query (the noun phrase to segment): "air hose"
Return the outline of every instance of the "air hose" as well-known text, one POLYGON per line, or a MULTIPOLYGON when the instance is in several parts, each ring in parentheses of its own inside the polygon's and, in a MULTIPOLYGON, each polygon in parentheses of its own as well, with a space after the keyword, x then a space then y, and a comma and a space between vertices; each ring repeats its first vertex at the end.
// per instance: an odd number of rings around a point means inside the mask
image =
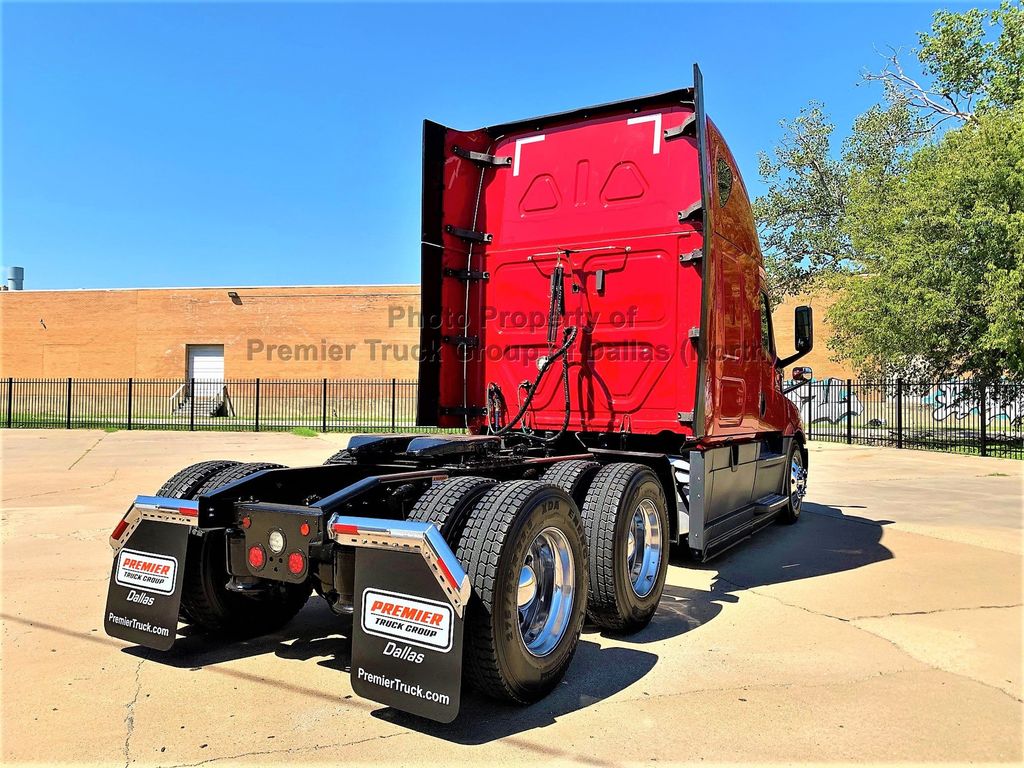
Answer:
MULTIPOLYGON (((542 364, 534 381, 529 387, 527 394, 513 418, 503 427, 496 429, 492 429, 494 435, 504 435, 518 424, 525 415, 535 395, 544 376, 554 362, 562 358, 565 402, 566 406, 563 427, 559 435, 567 431, 570 413, 569 400, 568 362, 563 359, 574 342, 578 331, 577 327, 566 327, 563 332, 563 341, 560 347, 552 352, 542 364)), ((501 396, 497 385, 492 383, 488 390, 488 401, 501 396)), ((555 438, 533 438, 540 440, 548 441, 555 438)))

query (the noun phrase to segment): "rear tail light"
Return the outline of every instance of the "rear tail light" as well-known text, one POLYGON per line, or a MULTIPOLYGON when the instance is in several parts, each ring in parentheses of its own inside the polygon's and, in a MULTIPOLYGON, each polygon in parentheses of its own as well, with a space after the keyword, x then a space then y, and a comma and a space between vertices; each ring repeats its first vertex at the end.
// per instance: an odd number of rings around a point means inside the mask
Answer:
POLYGON ((305 568, 305 558, 303 554, 299 552, 291 552, 288 557, 288 567, 290 572, 295 575, 301 574, 305 568))
POLYGON ((263 547, 257 544, 250 547, 248 551, 248 560, 250 567, 254 570, 259 570, 265 565, 266 557, 263 547))
POLYGON ((310 527, 308 523, 304 522, 300 526, 300 534, 303 536, 308 536, 310 532, 310 527))
POLYGON ((251 525, 251 518, 247 515, 242 517, 241 523, 243 528, 248 529, 251 525))
POLYGON ((111 538, 117 541, 119 541, 121 537, 124 533, 128 526, 127 518, 123 518, 116 526, 111 535, 111 538))

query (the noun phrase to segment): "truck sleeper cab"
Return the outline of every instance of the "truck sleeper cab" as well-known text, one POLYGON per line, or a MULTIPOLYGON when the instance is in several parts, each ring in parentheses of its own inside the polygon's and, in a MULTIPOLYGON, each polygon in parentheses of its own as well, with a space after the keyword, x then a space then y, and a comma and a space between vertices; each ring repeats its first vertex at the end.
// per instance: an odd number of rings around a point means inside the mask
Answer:
POLYGON ((293 468, 228 461, 201 462, 177 473, 153 496, 139 496, 110 536, 114 553, 105 628, 113 636, 159 649, 172 647, 179 621, 238 636, 266 633, 289 621, 315 590, 338 615, 352 618, 352 688, 366 698, 447 722, 458 714, 462 676, 490 696, 523 703, 539 700, 558 683, 572 659, 584 620, 620 632, 637 632, 652 620, 663 592, 670 544, 684 545, 699 560, 714 556, 774 520, 796 522, 805 490, 807 461, 799 415, 782 391, 782 369, 813 346, 810 309, 797 310, 795 355, 780 360, 775 350, 762 260, 747 194, 731 153, 704 111, 701 75, 696 66, 692 88, 467 132, 424 123, 422 327, 418 423, 463 430, 463 435, 359 435, 322 466, 293 468))

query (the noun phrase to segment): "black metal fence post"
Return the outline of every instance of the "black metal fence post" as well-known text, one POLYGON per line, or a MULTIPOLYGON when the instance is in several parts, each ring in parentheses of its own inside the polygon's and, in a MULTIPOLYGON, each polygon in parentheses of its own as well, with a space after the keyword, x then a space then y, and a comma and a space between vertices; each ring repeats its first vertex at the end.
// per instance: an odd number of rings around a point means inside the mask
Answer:
POLYGON ((72 378, 68 376, 67 383, 66 408, 66 428, 71 429, 72 394, 72 378))
POLYGON ((847 444, 852 444, 852 380, 848 378, 846 382, 846 440, 847 444))
POLYGON ((189 398, 190 406, 189 429, 190 431, 194 431, 195 425, 195 378, 190 378, 190 394, 189 398))
POLYGON ((987 450, 987 418, 986 395, 986 387, 984 383, 980 383, 979 401, 980 407, 979 411, 980 419, 980 455, 984 457, 988 455, 987 450))
POLYGON ((392 432, 396 431, 396 409, 397 387, 397 383, 395 378, 392 378, 391 383, 391 430, 392 432))
POLYGON ((133 405, 133 378, 128 378, 127 391, 127 429, 132 431, 133 405))
POLYGON ((812 380, 805 385, 807 392, 800 394, 806 395, 803 399, 805 414, 801 417, 809 439, 813 439, 813 423, 811 419, 811 403, 814 397, 814 390, 815 382, 812 380))
POLYGON ((327 395, 328 381, 325 377, 322 384, 322 394, 321 431, 326 434, 327 428, 327 395))
POLYGON ((14 382, 13 377, 9 377, 8 380, 6 418, 6 424, 7 428, 12 428, 13 387, 14 382))
POLYGON ((256 377, 255 384, 255 412, 254 431, 259 432, 260 428, 260 379, 256 377))
POLYGON ((903 385, 902 378, 897 378, 896 404, 897 410, 897 447, 903 449, 903 385))

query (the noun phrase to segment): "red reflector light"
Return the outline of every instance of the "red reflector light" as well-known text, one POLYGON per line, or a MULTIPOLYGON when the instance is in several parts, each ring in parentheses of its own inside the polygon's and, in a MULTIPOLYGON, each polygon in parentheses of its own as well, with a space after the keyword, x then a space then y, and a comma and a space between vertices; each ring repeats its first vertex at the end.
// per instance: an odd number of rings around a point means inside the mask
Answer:
POLYGON ((122 519, 117 525, 111 535, 112 539, 119 540, 125 531, 128 526, 127 519, 122 519))
POLYGON ((289 553, 288 560, 288 568, 291 573, 297 575, 303 572, 305 568, 305 558, 302 553, 298 552, 289 553))
POLYGON ((448 582, 456 591, 461 586, 455 581, 454 577, 442 559, 439 557, 437 561, 440 568, 444 576, 448 582))
POLYGON ((300 526, 300 534, 303 536, 308 536, 310 532, 310 527, 308 523, 304 522, 300 526))
POLYGON ((198 509, 188 508, 179 508, 179 513, 185 516, 194 517, 198 517, 198 509))
POLYGON ((266 557, 262 546, 258 545, 254 545, 248 549, 248 561, 251 568, 258 570, 264 566, 266 557))
POLYGON ((242 527, 248 529, 251 525, 251 518, 248 516, 244 516, 241 521, 242 527))
POLYGON ((342 524, 334 524, 332 528, 335 533, 341 534, 358 535, 359 531, 358 527, 354 525, 342 524))

